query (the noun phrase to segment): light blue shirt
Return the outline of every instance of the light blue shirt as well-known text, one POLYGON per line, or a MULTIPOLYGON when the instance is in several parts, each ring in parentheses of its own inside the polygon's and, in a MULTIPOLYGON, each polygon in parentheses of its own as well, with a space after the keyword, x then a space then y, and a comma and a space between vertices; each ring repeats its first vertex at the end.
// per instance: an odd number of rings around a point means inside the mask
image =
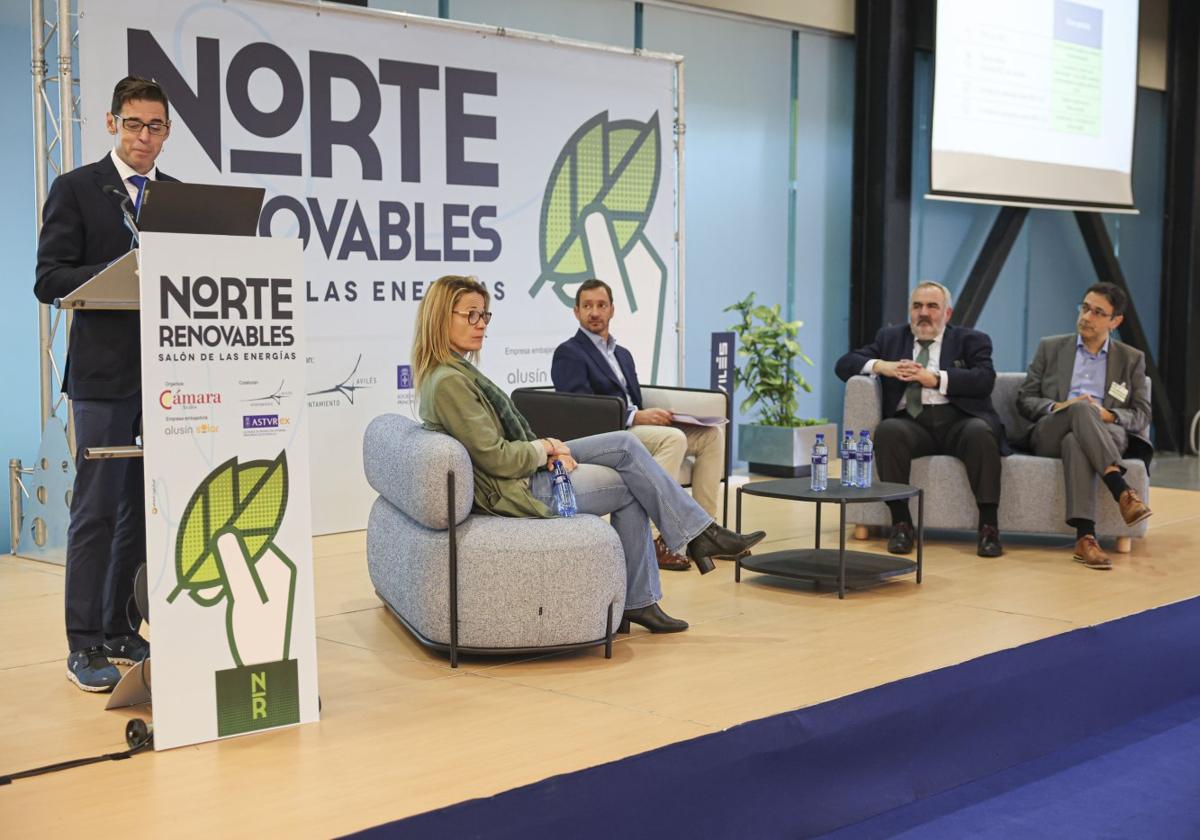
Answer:
POLYGON ((1077 336, 1077 347, 1068 398, 1073 398, 1086 394, 1090 395, 1099 403, 1103 401, 1107 370, 1107 358, 1111 337, 1107 339, 1097 354, 1092 354, 1088 351, 1081 338, 1077 336))
POLYGON ((640 408, 634 402, 629 392, 628 385, 615 353, 617 343, 610 332, 607 340, 592 332, 585 330, 584 331, 604 357, 625 393, 628 409, 626 420, 627 428, 632 425, 635 412, 640 408))

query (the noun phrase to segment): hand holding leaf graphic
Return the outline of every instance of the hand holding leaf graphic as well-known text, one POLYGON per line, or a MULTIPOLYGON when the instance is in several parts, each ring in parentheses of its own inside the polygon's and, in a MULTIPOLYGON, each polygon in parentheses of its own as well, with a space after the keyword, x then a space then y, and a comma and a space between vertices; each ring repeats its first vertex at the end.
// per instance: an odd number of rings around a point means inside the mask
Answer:
POLYGON ((226 628, 231 655, 238 666, 275 661, 288 655, 296 573, 294 565, 274 542, 286 509, 288 493, 288 475, 285 450, 274 461, 262 460, 238 464, 236 457, 219 465, 196 488, 181 518, 176 541, 176 587, 166 599, 171 604, 185 588, 196 603, 208 607, 227 600, 226 628))
POLYGON ((217 556, 226 581, 227 611, 227 629, 233 657, 238 666, 278 661, 287 658, 290 636, 291 610, 294 594, 296 571, 290 560, 270 545, 254 563, 243 539, 233 532, 227 532, 216 538, 217 556))
POLYGON ((568 139, 551 171, 543 199, 539 242, 541 274, 529 292, 534 297, 547 282, 565 306, 573 306, 575 286, 592 276, 605 280, 612 287, 623 333, 653 336, 654 349, 649 381, 657 381, 665 308, 667 268, 644 233, 657 195, 661 169, 661 140, 657 113, 644 123, 636 120, 610 120, 606 111, 591 117, 568 139))

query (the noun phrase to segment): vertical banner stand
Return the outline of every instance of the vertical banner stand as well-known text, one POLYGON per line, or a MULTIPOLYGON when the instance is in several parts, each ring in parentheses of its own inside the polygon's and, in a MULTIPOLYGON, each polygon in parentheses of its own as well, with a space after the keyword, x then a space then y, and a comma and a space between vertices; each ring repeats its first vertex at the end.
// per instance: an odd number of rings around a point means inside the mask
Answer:
MULTIPOLYGON (((141 310, 143 416, 141 445, 88 448, 84 459, 141 458, 144 464, 146 513, 145 601, 153 615, 155 749, 163 749, 317 720, 318 712, 305 380, 304 292, 302 246, 298 240, 143 231, 140 245, 56 304, 83 317, 104 317, 104 312, 141 310)), ((107 704, 110 709, 151 701, 150 659, 126 671, 107 704)))

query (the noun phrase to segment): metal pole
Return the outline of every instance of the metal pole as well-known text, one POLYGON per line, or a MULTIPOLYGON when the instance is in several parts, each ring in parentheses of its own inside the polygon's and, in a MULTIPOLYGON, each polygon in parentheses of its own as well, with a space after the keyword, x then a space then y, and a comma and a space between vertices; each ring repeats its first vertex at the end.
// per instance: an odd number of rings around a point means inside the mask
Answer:
MULTIPOLYGON (((786 271, 785 320, 790 321, 795 320, 796 250, 797 199, 797 174, 798 86, 799 60, 798 31, 793 30, 791 34, 790 115, 788 192, 788 217, 786 271)), ((794 374, 790 365, 787 373, 789 381, 794 374)))
MULTIPOLYGON (((32 86, 35 156, 35 229, 41 230, 41 213, 47 191, 47 177, 48 159, 46 141, 46 108, 44 96, 46 77, 44 10, 42 0, 31 0, 32 86)), ((52 411, 52 377, 50 357, 51 347, 51 318, 48 305, 38 304, 38 346, 40 401, 40 415, 39 430, 43 429, 52 411)))
POLYGON ((59 120, 61 159, 61 173, 74 169, 75 154, 74 129, 73 70, 73 28, 70 7, 70 0, 58 0, 58 32, 59 80, 59 120))
MULTIPOLYGON (((59 105, 59 127, 61 156, 60 174, 75 168, 75 128, 73 58, 74 27, 71 15, 71 0, 58 0, 59 105)), ((73 457, 76 453, 73 413, 67 401, 65 423, 68 446, 73 457)), ((66 334, 63 342, 69 347, 70 333, 73 315, 68 311, 65 321, 66 334)), ((45 397, 44 401, 49 402, 50 397, 45 397)))
POLYGON ((10 477, 9 487, 10 493, 10 521, 13 525, 10 537, 11 546, 10 552, 15 555, 18 549, 20 540, 22 523, 21 487, 20 475, 22 468, 22 463, 20 459, 14 458, 9 461, 10 477))
POLYGON ((681 385, 685 384, 685 266, 686 261, 685 252, 686 239, 685 232, 685 137, 686 131, 685 108, 685 77, 683 60, 676 62, 677 86, 676 129, 677 178, 676 234, 677 272, 677 332, 678 338, 677 383, 681 385))

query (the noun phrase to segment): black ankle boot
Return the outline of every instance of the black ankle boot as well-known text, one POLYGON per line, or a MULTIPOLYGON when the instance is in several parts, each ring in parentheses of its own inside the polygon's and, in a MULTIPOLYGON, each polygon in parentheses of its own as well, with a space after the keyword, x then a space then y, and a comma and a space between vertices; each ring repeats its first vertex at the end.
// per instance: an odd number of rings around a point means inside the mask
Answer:
POLYGON ((630 622, 642 626, 653 633, 667 633, 680 632, 688 629, 688 623, 683 620, 674 618, 666 614, 656 602, 644 607, 624 611, 617 633, 630 633, 630 622))
POLYGON ((759 531, 743 535, 720 526, 714 522, 688 544, 686 550, 688 555, 696 564, 701 574, 705 574, 714 569, 713 559, 736 559, 749 553, 750 549, 765 537, 765 532, 759 531))

